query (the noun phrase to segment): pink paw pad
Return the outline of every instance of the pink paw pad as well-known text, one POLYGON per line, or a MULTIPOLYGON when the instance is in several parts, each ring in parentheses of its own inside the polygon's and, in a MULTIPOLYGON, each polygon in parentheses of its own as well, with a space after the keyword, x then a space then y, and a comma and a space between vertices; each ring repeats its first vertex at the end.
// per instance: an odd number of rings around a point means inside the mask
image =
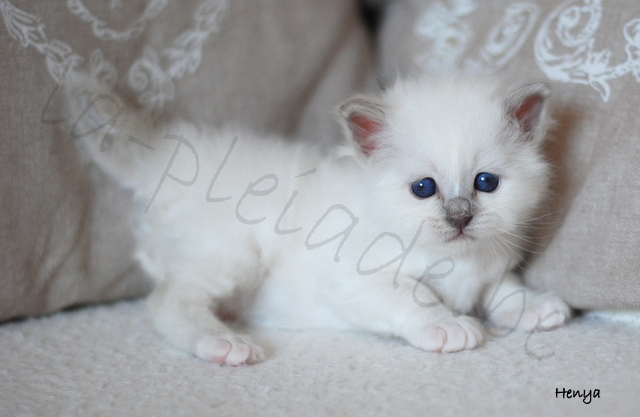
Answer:
POLYGON ((206 336, 199 341, 196 347, 196 355, 202 359, 222 365, 234 366, 257 363, 263 360, 265 356, 264 351, 247 337, 235 336, 222 336, 218 337, 210 336, 206 336))

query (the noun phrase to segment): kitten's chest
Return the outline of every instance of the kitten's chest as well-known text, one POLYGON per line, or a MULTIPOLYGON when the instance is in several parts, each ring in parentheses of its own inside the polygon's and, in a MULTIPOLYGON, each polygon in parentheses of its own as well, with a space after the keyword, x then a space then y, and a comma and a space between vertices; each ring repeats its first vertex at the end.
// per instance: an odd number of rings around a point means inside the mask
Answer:
POLYGON ((477 303, 482 292, 488 283, 493 281, 495 273, 493 266, 473 257, 456 256, 437 254, 425 254, 415 257, 409 261, 409 274, 434 290, 442 299, 445 305, 466 314, 470 313, 477 303))

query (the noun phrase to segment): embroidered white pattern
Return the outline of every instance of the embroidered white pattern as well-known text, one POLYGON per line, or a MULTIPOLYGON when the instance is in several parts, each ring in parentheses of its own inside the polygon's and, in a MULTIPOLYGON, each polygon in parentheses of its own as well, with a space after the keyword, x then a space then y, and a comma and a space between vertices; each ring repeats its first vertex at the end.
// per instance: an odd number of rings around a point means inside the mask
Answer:
POLYGON ((506 7, 502 19, 493 27, 488 35, 484 45, 480 51, 477 58, 467 58, 464 62, 464 68, 466 72, 475 73, 492 73, 498 70, 508 63, 521 48, 530 35, 539 16, 539 9, 537 5, 532 3, 514 3, 506 7))
POLYGON ((437 2, 427 9, 416 24, 416 34, 424 43, 425 48, 414 60, 422 68, 430 72, 446 72, 460 68, 469 73, 492 73, 503 67, 521 48, 530 35, 539 16, 539 6, 529 2, 518 2, 507 5, 503 15, 490 31, 483 45, 476 55, 463 60, 463 55, 469 55, 467 49, 474 36, 472 28, 465 20, 477 10, 478 6, 474 0, 449 0, 450 7, 443 2, 437 2))
MULTIPOLYGON (((97 18, 84 4, 81 0, 66 0, 67 7, 71 13, 79 18, 83 21, 91 24, 93 35, 102 40, 113 41, 126 41, 136 37, 143 33, 148 22, 158 16, 163 9, 167 6, 169 0, 152 0, 148 5, 142 15, 133 23, 131 27, 123 31, 118 31, 108 27, 106 22, 97 18)), ((111 9, 122 8, 122 3, 118 0, 114 0, 111 4, 111 9)))
POLYGON ((5 24, 10 36, 20 42, 22 46, 26 48, 30 46, 34 47, 39 53, 45 55, 46 65, 52 77, 58 84, 62 84, 64 80, 64 75, 69 68, 76 68, 80 66, 84 60, 80 55, 74 53, 70 46, 58 40, 49 40, 44 32, 44 26, 38 17, 34 15, 23 11, 17 8, 7 0, 0 0, 0 10, 2 13, 5 24))
MULTIPOLYGON (((148 45, 144 48, 142 57, 134 61, 128 72, 128 81, 132 88, 139 93, 138 101, 156 110, 175 97, 175 81, 195 72, 201 63, 204 43, 211 35, 219 32, 221 20, 225 17, 229 6, 228 0, 206 0, 199 6, 194 18, 194 28, 183 32, 172 42, 171 46, 162 50, 163 60, 156 50, 148 45)), ((20 42, 23 47, 32 47, 45 56, 46 64, 51 76, 58 84, 62 84, 67 71, 78 69, 86 59, 74 52, 70 45, 58 40, 49 40, 44 31, 44 25, 39 17, 17 8, 8 0, 0 0, 0 9, 5 25, 10 36, 20 42)), ((129 30, 121 32, 114 31, 106 27, 104 23, 93 17, 80 0, 67 0, 67 7, 92 22, 92 30, 102 40, 123 40, 137 36, 151 19, 155 18, 168 3, 168 0, 151 0, 144 13, 129 30)), ((95 49, 89 58, 89 72, 101 82, 110 85, 115 85, 118 75, 117 70, 113 64, 105 60, 101 49, 95 49)), ((122 0, 112 0, 110 5, 112 9, 122 7, 122 0)))
POLYGON ((229 5, 227 0, 210 0, 203 3, 198 9, 194 18, 194 29, 188 30, 179 35, 173 42, 172 46, 164 49, 161 54, 167 59, 166 69, 162 65, 160 56, 154 48, 148 45, 144 49, 142 58, 138 59, 131 67, 128 76, 129 83, 133 90, 139 93, 138 101, 154 110, 163 107, 165 102, 173 99, 175 95, 175 89, 174 80, 183 78, 185 74, 193 74, 201 63, 203 45, 210 35, 217 33, 220 29, 220 22, 226 15, 229 5))
POLYGON ((445 72, 456 68, 473 35, 470 25, 464 21, 464 17, 468 16, 476 10, 477 6, 473 0, 451 0, 449 7, 443 2, 437 2, 431 5, 418 20, 415 29, 416 35, 425 43, 424 48, 415 58, 415 62, 421 67, 431 72, 445 72))
POLYGON ((99 49, 95 49, 92 53, 89 60, 89 72, 92 77, 101 83, 112 88, 115 84, 118 76, 117 71, 114 65, 104 59, 102 51, 99 49))
POLYGON ((541 70, 551 79, 558 81, 588 85, 598 92, 604 102, 608 101, 611 95, 610 81, 628 74, 634 75, 635 79, 640 83, 640 18, 633 19, 624 26, 623 33, 627 44, 625 48, 627 60, 617 65, 610 65, 612 50, 594 51, 595 35, 602 17, 602 0, 571 0, 565 2, 548 16, 537 35, 534 49, 536 61, 541 70))

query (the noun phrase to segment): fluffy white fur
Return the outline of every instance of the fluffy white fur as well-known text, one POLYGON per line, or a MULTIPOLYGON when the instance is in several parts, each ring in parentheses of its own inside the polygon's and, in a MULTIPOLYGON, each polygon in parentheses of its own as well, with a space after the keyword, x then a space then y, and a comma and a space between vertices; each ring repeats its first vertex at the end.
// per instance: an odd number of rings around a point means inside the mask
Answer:
POLYGON ((549 168, 538 150, 548 124, 543 106, 548 88, 537 83, 507 93, 492 81, 467 78, 401 81, 379 97, 358 96, 342 105, 346 144, 333 152, 277 137, 262 137, 242 129, 218 131, 180 123, 155 128, 144 113, 125 108, 121 99, 92 81, 78 76, 66 88, 74 121, 72 134, 97 164, 135 194, 138 204, 137 259, 157 284, 148 302, 159 331, 177 346, 211 362, 233 365, 262 361, 265 352, 246 335, 236 334, 223 320, 233 316, 256 324, 293 328, 327 328, 361 330, 404 337, 412 346, 428 351, 449 352, 477 347, 488 330, 472 314, 496 326, 529 330, 559 326, 569 317, 569 309, 560 298, 524 288, 512 271, 524 242, 519 238, 545 193, 549 168), (463 228, 452 226, 447 203, 456 197, 469 202, 471 221, 463 228), (493 193, 474 191, 474 177, 481 171, 499 175, 500 185, 493 193), (411 183, 424 177, 436 180, 438 194, 421 200, 412 193, 411 183))

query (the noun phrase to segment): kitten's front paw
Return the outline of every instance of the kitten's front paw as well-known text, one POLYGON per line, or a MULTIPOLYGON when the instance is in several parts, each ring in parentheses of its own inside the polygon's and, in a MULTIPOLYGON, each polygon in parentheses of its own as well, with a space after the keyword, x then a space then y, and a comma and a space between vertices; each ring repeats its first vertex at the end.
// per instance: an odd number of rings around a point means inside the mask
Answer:
POLYGON ((196 344, 196 355, 202 359, 223 365, 235 366, 245 364, 253 364, 264 360, 265 354, 262 348, 245 336, 233 335, 227 335, 223 336, 205 336, 196 344))
POLYGON ((516 329, 530 332, 536 330, 549 330, 560 326, 566 323, 571 317, 571 310, 561 298, 549 293, 538 293, 531 290, 527 290, 526 297, 523 310, 522 302, 516 303, 505 303, 492 312, 489 318, 490 323, 497 327, 501 328, 516 329))
POLYGON ((439 352, 454 352, 469 349, 473 349, 480 345, 484 339, 481 324, 474 318, 467 316, 462 316, 458 317, 451 317, 437 323, 426 326, 407 339, 413 346, 426 351, 439 352))

